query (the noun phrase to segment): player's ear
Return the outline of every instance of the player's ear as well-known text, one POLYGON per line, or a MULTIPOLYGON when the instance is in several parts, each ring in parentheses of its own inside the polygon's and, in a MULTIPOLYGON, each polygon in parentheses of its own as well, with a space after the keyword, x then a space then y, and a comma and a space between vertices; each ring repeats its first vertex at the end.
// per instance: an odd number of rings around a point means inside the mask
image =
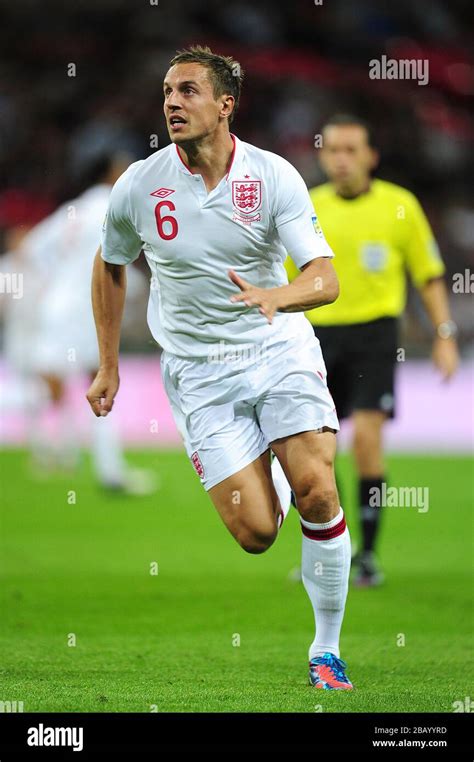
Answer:
POLYGON ((375 170, 379 163, 380 159, 380 154, 378 150, 374 148, 371 148, 370 170, 375 170))
POLYGON ((220 116, 223 117, 229 117, 232 113, 234 108, 235 102, 235 98, 231 95, 222 96, 220 116))

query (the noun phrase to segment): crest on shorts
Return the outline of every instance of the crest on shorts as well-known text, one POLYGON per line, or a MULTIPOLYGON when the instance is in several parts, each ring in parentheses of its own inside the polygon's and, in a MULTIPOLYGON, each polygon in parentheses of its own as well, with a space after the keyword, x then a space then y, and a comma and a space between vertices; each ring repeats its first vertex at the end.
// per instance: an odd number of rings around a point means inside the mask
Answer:
POLYGON ((262 200, 261 184, 261 180, 251 180, 247 181, 238 180, 232 182, 232 199, 234 207, 242 214, 250 215, 254 213, 260 208, 262 200))
POLYGON ((204 469, 201 461, 197 452, 196 450, 191 456, 191 461, 193 465, 196 472, 200 478, 203 478, 204 474, 204 469))

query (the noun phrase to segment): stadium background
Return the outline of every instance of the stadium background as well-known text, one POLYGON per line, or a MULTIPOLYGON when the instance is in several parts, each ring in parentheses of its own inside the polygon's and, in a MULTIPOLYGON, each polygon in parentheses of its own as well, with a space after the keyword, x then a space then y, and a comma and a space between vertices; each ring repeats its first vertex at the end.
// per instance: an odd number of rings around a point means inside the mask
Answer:
MULTIPOLYGON (((241 139, 283 155, 297 167, 310 186, 322 181, 313 142, 325 118, 337 111, 357 112, 374 124, 382 159, 378 174, 417 193, 432 224, 445 261, 453 315, 460 328, 462 367, 450 386, 442 386, 429 363, 430 329, 417 297, 411 293, 401 341, 409 359, 399 367, 400 417, 388 426, 389 471, 392 484, 430 487, 430 511, 426 514, 399 510, 387 515, 381 551, 388 584, 376 592, 356 591, 350 597, 342 644, 354 681, 364 690, 343 704, 333 696, 324 699, 324 711, 451 710, 452 703, 467 695, 466 665, 469 634, 468 586, 472 575, 469 547, 472 460, 473 339, 472 294, 452 292, 453 275, 473 268, 474 232, 473 175, 474 101, 473 11, 470 2, 410 1, 326 0, 320 5, 304 0, 284 4, 235 2, 82 0, 73 4, 29 2, 2 4, 0 127, 0 230, 3 253, 13 236, 80 191, 81 169, 92 147, 120 135, 141 157, 151 154, 151 136, 161 148, 169 143, 162 115, 161 80, 174 51, 196 41, 239 60, 246 72, 242 101, 233 129, 241 139), (396 58, 428 58, 430 79, 426 88, 413 81, 369 80, 369 60, 383 55, 396 58), (406 648, 396 645, 399 634, 406 635, 406 648), (70 63, 76 66, 75 76, 67 76, 70 63)), ((162 710, 314 711, 315 698, 304 690, 304 665, 311 614, 303 592, 287 578, 287 571, 298 563, 300 538, 294 514, 274 549, 260 559, 245 556, 224 532, 182 452, 160 384, 157 348, 148 334, 144 300, 127 318, 123 344, 122 388, 115 411, 135 462, 155 469, 161 482, 155 497, 138 499, 104 495, 93 483, 86 456, 79 471, 38 480, 30 473, 25 446, 29 423, 17 395, 15 374, 1 361, 2 401, 2 571, 5 577, 2 606, 3 700, 23 700, 28 710, 150 711, 150 705, 162 710), (77 647, 66 644, 69 633, 77 633, 77 647), (78 495, 74 506, 65 498, 71 489, 78 495), (186 681, 190 662, 197 680, 186 681), (157 562, 160 572, 150 576, 151 562, 157 562)), ((350 458, 340 456, 347 496, 345 505, 357 533, 350 458)), ((78 437, 89 413, 78 383, 74 400, 78 437)), ((344 451, 350 432, 340 437, 344 451)))

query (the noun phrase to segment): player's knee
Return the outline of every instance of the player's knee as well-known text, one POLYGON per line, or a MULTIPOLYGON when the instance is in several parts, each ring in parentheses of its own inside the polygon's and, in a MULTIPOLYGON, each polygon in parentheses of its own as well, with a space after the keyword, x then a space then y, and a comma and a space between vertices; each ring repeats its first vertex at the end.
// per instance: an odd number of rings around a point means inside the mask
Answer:
POLYGON ((277 535, 277 528, 270 526, 265 528, 251 529, 244 527, 239 530, 236 536, 238 542, 242 549, 251 554, 260 554, 264 552, 272 545, 275 540, 277 535))
POLYGON ((295 493, 298 510, 302 518, 309 521, 320 522, 324 522, 330 520, 339 507, 339 500, 335 483, 331 472, 325 475, 325 478, 316 478, 312 475, 300 483, 297 488, 295 493))

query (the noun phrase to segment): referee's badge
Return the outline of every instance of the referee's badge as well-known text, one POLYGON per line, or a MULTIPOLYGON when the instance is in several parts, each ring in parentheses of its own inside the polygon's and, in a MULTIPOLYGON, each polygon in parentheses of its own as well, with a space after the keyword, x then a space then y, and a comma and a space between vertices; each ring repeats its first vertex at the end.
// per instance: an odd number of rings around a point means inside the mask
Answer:
POLYGON ((368 242, 361 245, 360 253, 362 266, 369 272, 380 272, 386 268, 388 260, 388 251, 385 244, 376 242, 368 242))

